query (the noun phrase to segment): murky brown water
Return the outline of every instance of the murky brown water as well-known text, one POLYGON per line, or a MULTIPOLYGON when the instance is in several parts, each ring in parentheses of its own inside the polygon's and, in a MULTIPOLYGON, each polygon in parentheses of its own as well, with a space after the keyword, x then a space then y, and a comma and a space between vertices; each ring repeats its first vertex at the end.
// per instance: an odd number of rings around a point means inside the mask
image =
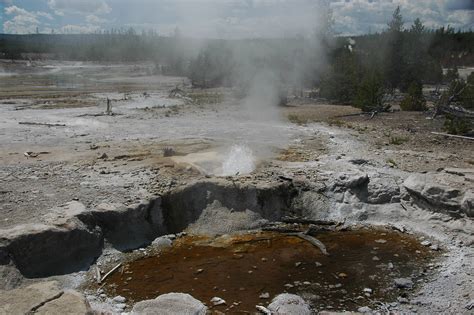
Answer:
POLYGON ((227 313, 238 313, 255 312, 255 304, 267 305, 275 295, 285 292, 300 294, 318 309, 353 310, 365 305, 370 305, 372 301, 393 301, 401 292, 393 287, 393 279, 399 277, 417 277, 432 256, 431 252, 420 245, 418 240, 405 234, 389 231, 359 230, 361 231, 325 232, 317 236, 326 246, 330 256, 323 255, 318 248, 299 238, 271 232, 266 232, 236 236, 225 240, 206 241, 201 238, 187 237, 177 240, 173 248, 153 257, 146 258, 126 264, 122 271, 117 272, 108 279, 105 288, 110 294, 120 294, 135 302, 146 299, 151 299, 161 294, 172 292, 183 292, 188 293, 210 306, 210 299, 216 296, 224 299, 228 303, 212 308, 227 313), (364 288, 372 288, 372 294, 365 294, 364 288), (269 298, 261 298, 265 293, 269 293, 269 298))

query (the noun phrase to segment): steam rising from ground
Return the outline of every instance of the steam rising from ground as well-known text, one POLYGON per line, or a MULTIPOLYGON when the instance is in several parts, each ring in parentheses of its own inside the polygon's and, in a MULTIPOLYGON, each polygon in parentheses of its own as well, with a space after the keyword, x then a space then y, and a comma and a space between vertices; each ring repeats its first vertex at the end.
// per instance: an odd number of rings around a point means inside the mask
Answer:
POLYGON ((251 149, 245 145, 233 145, 230 149, 226 154, 223 162, 222 169, 222 176, 231 176, 239 174, 246 174, 250 173, 255 170, 256 166, 256 160, 251 149))
POLYGON ((249 120, 256 122, 273 122, 281 120, 278 107, 279 97, 279 83, 275 74, 267 70, 262 70, 261 72, 257 73, 251 82, 248 93, 243 102, 243 109, 249 120))

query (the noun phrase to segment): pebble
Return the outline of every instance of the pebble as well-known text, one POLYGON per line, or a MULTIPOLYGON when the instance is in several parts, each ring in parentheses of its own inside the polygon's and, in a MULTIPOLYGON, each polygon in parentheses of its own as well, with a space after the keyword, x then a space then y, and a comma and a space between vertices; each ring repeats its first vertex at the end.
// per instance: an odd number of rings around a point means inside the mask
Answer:
POLYGON ((363 291, 365 293, 369 293, 369 294, 373 292, 374 291, 370 288, 364 288, 363 291))
POLYGON ((126 308, 128 306, 124 303, 118 303, 120 304, 116 304, 115 307, 117 309, 122 310, 126 308))
POLYGON ((126 298, 122 296, 117 296, 113 298, 113 301, 117 303, 124 303, 126 302, 126 298))
POLYGON ((270 294, 267 292, 260 294, 259 298, 262 299, 268 299, 270 298, 270 294))
POLYGON ((395 286, 398 288, 406 288, 411 289, 413 286, 413 282, 411 279, 407 278, 396 278, 398 279, 394 279, 395 286))
POLYGON ((430 246, 431 244, 431 242, 427 240, 425 240, 421 242, 421 245, 426 246, 430 246))
POLYGON ((362 307, 359 307, 357 311, 360 313, 372 313, 372 309, 370 307, 366 306, 362 307))
POLYGON ((210 301, 215 306, 226 304, 226 301, 221 298, 217 297, 213 297, 210 301))
POLYGON ((439 246, 435 244, 436 245, 432 245, 431 244, 430 249, 434 251, 438 251, 439 250, 439 246))
POLYGON ((473 299, 469 301, 465 306, 466 309, 470 310, 474 309, 474 299, 473 299))

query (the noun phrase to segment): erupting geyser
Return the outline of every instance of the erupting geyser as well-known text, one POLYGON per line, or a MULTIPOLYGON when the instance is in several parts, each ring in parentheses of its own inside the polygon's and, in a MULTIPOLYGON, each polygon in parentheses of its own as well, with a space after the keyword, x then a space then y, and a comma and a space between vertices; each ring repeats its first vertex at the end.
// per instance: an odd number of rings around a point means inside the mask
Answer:
POLYGON ((255 158, 252 151, 248 146, 244 145, 233 145, 229 151, 227 152, 222 165, 222 176, 230 176, 238 174, 247 174, 252 172, 256 167, 255 158))

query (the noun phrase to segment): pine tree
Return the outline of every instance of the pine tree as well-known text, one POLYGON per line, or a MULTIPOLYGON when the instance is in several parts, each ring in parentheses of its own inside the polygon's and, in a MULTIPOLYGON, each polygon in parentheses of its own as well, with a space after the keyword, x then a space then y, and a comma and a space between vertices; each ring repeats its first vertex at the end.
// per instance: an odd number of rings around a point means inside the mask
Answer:
POLYGON ((388 40, 388 52, 386 68, 386 79, 389 87, 393 89, 399 87, 402 80, 402 73, 405 68, 403 56, 403 18, 401 14, 400 6, 398 6, 393 13, 392 20, 388 24, 388 28, 387 34, 388 40))

